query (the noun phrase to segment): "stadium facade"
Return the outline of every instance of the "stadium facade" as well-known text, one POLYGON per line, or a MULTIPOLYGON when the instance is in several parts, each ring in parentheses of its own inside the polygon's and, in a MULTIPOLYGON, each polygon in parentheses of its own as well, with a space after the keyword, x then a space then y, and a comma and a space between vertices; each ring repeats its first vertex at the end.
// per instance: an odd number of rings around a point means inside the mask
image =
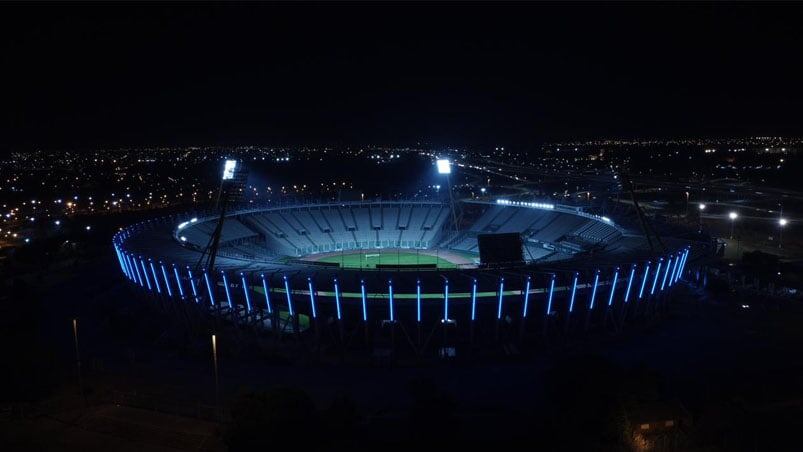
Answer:
POLYGON ((619 328, 660 308, 678 282, 690 273, 689 261, 701 252, 694 243, 667 237, 662 242, 666 248, 656 253, 645 237, 605 217, 589 214, 579 208, 545 203, 501 199, 486 201, 465 201, 464 210, 475 212, 453 224, 448 204, 437 202, 366 202, 299 204, 237 210, 225 216, 215 269, 211 272, 197 264, 211 237, 217 216, 191 215, 148 220, 123 229, 112 239, 123 275, 141 292, 166 304, 175 304, 236 325, 279 335, 306 336, 346 346, 383 344, 395 351, 405 342, 418 354, 428 349, 450 354, 464 346, 604 328, 619 328), (522 234, 525 263, 487 266, 478 263, 477 235, 510 232, 522 234))

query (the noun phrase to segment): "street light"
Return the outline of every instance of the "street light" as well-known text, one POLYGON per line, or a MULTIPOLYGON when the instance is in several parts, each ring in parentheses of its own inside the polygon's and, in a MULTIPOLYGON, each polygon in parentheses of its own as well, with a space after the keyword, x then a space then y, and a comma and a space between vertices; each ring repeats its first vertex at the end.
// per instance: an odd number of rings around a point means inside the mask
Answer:
POLYGON ((779 249, 782 248, 782 234, 784 226, 788 225, 788 220, 784 218, 780 218, 778 221, 779 229, 779 249))
POLYGON ((735 221, 738 217, 737 213, 733 211, 731 211, 728 216, 731 221, 731 226, 730 239, 733 239, 734 229, 734 225, 735 221))
POLYGON ((698 218, 699 218, 698 232, 702 232, 702 213, 706 208, 706 204, 702 203, 701 202, 698 206, 699 212, 698 218))

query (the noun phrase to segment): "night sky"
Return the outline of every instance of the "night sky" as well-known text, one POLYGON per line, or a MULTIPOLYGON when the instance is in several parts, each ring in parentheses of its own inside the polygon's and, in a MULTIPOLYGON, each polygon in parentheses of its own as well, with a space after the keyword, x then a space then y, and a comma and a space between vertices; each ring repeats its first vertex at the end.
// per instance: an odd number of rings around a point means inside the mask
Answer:
POLYGON ((2 79, 0 146, 3 151, 42 148, 88 148, 102 146, 237 144, 302 145, 352 145, 509 146, 527 148, 549 141, 595 138, 803 135, 803 8, 799 5, 554 5, 362 4, 336 5, 81 5, 0 6, 0 64, 2 79))

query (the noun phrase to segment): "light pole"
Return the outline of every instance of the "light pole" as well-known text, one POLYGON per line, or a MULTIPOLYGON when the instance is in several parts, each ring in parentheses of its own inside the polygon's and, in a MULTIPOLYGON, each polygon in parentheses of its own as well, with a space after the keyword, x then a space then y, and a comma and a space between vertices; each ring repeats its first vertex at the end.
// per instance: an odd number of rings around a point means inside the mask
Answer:
POLYGON ((85 394, 84 393, 82 379, 81 362, 80 358, 78 337, 77 328, 77 318, 74 318, 72 321, 74 340, 75 353, 76 355, 77 374, 79 389, 81 396, 84 400, 86 402, 85 394))
POLYGON ((699 216, 698 214, 699 219, 698 232, 702 232, 702 219, 703 211, 705 210, 706 206, 704 203, 700 203, 698 207, 699 209, 699 216))
POLYGON ((216 409, 218 417, 220 417, 220 401, 219 382, 218 363, 216 341, 216 334, 211 334, 212 349, 214 370, 215 384, 215 391, 216 409))
POLYGON ((450 179, 451 170, 452 164, 450 160, 441 158, 436 161, 436 165, 438 173, 446 176, 447 182, 447 186, 449 193, 449 201, 452 218, 454 227, 454 231, 455 235, 459 232, 453 197, 451 184, 450 179))
POLYGON ((731 241, 733 239, 734 231, 734 227, 735 221, 738 217, 737 213, 733 211, 732 210, 729 214, 729 218, 731 221, 731 226, 730 237, 731 241))
POLYGON ((782 238, 783 228, 787 225, 788 221, 788 220, 784 218, 780 218, 778 221, 779 229, 779 249, 782 248, 782 238))

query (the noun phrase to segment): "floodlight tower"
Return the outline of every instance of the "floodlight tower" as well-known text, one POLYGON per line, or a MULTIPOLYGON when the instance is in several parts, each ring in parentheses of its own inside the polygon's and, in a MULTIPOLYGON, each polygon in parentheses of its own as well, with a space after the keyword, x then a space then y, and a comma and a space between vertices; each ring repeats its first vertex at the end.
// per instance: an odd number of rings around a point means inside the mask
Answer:
POLYGON ((437 170, 439 174, 445 175, 447 180, 447 186, 449 194, 449 203, 453 221, 455 235, 459 232, 459 230, 455 208, 450 178, 452 164, 450 160, 445 158, 441 158, 436 161, 437 170))
POLYGON ((197 272, 204 268, 209 274, 213 271, 226 211, 229 203, 239 200, 242 195, 246 177, 246 173, 237 160, 225 159, 218 195, 215 204, 215 209, 219 211, 219 217, 214 231, 196 266, 197 272))

